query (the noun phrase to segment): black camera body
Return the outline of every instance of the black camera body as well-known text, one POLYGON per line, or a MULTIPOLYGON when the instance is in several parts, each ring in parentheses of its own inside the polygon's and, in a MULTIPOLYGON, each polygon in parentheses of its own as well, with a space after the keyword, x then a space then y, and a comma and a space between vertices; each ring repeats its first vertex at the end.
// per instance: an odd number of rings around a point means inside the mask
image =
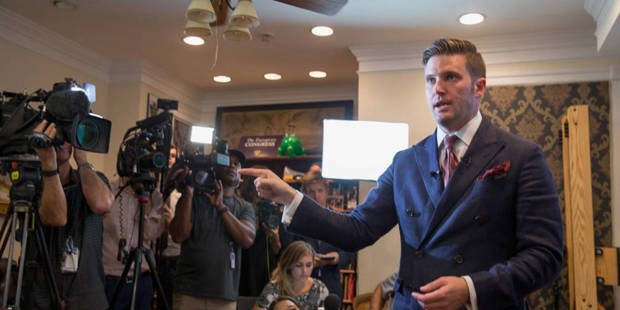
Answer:
POLYGON ((274 202, 264 199, 260 199, 257 203, 258 222, 260 226, 263 221, 266 225, 272 229, 278 227, 282 217, 282 214, 280 205, 274 202))
POLYGON ((65 141, 70 143, 75 147, 90 152, 107 153, 109 145, 111 122, 91 112, 91 103, 95 101, 95 86, 85 82, 83 87, 79 85, 71 78, 66 78, 64 82, 55 83, 51 91, 38 90, 31 94, 22 94, 7 92, 2 92, 2 97, 0 101, 0 108, 2 115, 0 122, 0 155, 26 154, 33 153, 33 147, 45 147, 62 145, 65 141), (43 119, 56 123, 56 136, 52 141, 44 135, 33 135, 32 130, 43 119), (31 102, 44 102, 36 108, 30 105, 31 102))
MULTIPOLYGON (((117 171, 120 177, 134 177, 147 175, 153 173, 157 174, 163 172, 167 169, 168 159, 172 136, 172 114, 167 110, 155 116, 136 122, 136 126, 129 128, 125 134, 121 143, 117 156, 117 171)), ((164 100, 167 102, 171 100, 164 100)))
POLYGON ((191 171, 184 183, 192 186, 197 193, 207 193, 212 194, 216 192, 218 180, 216 169, 217 166, 230 166, 230 158, 227 141, 222 139, 214 138, 215 143, 211 153, 209 154, 204 154, 182 155, 175 164, 172 169, 174 171, 187 167, 191 171))

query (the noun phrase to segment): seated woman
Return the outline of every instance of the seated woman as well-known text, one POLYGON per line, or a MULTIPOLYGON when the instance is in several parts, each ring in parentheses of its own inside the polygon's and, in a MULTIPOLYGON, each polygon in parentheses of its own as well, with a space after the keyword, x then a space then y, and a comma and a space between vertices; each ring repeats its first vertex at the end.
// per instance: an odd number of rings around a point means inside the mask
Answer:
POLYGON ((274 270, 272 280, 266 285, 252 310, 265 310, 275 301, 281 296, 291 296, 297 301, 301 310, 313 310, 318 308, 329 294, 327 287, 320 280, 309 277, 313 269, 314 252, 313 248, 308 243, 301 241, 295 241, 286 248, 281 255, 278 267, 274 270))

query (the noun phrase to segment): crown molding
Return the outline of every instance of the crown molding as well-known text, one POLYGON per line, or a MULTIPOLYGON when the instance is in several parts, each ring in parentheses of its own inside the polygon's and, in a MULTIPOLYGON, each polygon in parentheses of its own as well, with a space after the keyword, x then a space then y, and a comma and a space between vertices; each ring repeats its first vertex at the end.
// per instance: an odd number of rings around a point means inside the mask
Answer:
POLYGON ((516 72, 512 71, 508 72, 496 71, 489 70, 487 74, 487 86, 513 85, 536 84, 561 83, 588 82, 593 81, 600 81, 613 80, 615 74, 617 79, 620 68, 609 65, 603 65, 594 67, 544 70, 531 70, 516 72))
POLYGON ((110 62, 104 57, 82 46, 76 42, 68 39, 59 34, 48 29, 7 9, 0 7, 0 37, 5 39, 31 51, 35 52, 71 67, 75 68, 107 83, 109 80, 109 72, 110 62))
MULTIPOLYGON (((487 64, 509 64, 514 63, 586 58, 597 57, 596 41, 592 33, 558 32, 556 33, 540 33, 521 35, 491 36, 487 37, 471 38, 470 40, 477 45, 478 49, 482 53, 487 64)), ((433 41, 417 41, 409 43, 399 44, 365 45, 350 46, 350 50, 357 58, 359 65, 358 73, 369 72, 424 69, 421 61, 424 49, 433 41)))
POLYGON ((620 13, 620 0, 586 0, 584 4, 585 10, 593 17, 596 22, 596 27, 595 34, 597 41, 597 50, 601 51, 608 40, 616 40, 618 37, 609 37, 610 34, 615 28, 617 33, 619 31, 620 23, 618 20, 620 13))
POLYGON ((358 92, 356 83, 339 85, 316 87, 302 87, 278 89, 261 89, 222 91, 207 93, 201 103, 203 107, 203 112, 211 113, 215 113, 218 106, 268 105, 266 104, 292 103, 315 102, 342 100, 352 100, 357 101, 358 92))

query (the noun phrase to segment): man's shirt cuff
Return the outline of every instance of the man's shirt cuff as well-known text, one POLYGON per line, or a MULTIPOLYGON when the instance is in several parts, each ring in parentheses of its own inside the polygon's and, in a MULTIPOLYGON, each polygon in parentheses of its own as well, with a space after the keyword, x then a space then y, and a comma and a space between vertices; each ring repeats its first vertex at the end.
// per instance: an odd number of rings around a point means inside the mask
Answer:
POLYGON ((303 199, 304 195, 298 191, 297 191, 294 198, 289 205, 285 205, 282 217, 281 222, 286 225, 290 224, 295 213, 299 205, 303 199))
POLYGON ((469 293, 470 303, 466 304, 466 308, 469 310, 478 310, 477 301, 477 297, 473 281, 470 276, 466 275, 461 277, 466 281, 468 288, 469 293))

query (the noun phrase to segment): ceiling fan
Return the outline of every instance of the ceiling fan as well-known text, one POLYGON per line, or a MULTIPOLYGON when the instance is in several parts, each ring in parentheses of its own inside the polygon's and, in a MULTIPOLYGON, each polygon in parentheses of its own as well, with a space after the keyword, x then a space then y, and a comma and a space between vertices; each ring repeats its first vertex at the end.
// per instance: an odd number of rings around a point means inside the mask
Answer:
MULTIPOLYGON (((348 0, 273 0, 275 1, 283 3, 303 9, 326 15, 332 16, 338 13, 344 6, 348 0)), ((211 23, 211 26, 219 26, 225 24, 230 11, 230 0, 213 0, 213 5, 217 18, 215 22, 211 23)))

